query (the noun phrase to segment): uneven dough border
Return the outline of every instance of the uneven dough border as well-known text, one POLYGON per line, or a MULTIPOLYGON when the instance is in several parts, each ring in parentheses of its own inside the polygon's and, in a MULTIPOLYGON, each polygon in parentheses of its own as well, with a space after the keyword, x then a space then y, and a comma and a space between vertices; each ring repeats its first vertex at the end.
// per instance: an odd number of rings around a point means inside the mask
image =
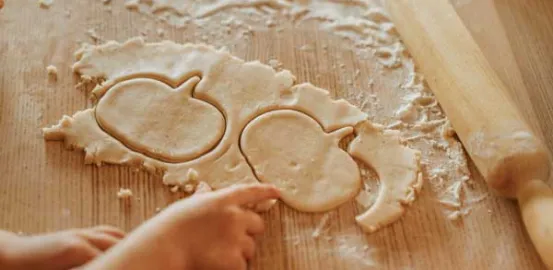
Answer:
MULTIPOLYGON (((199 172, 216 188, 221 188, 238 183, 255 183, 259 182, 254 170, 241 149, 240 140, 243 128, 250 122, 261 115, 274 110, 290 109, 309 116, 322 126, 325 134, 348 126, 356 128, 363 122, 368 122, 367 115, 358 108, 341 99, 336 100, 331 97, 329 91, 307 83, 296 84, 294 76, 287 70, 277 72, 272 68, 257 61, 247 62, 224 51, 217 50, 210 46, 191 44, 178 44, 171 41, 165 41, 157 43, 146 43, 140 38, 134 38, 122 43, 112 41, 103 45, 83 47, 76 55, 78 60, 73 66, 73 70, 94 83, 104 82, 95 86, 91 94, 98 100, 112 85, 130 78, 146 77, 171 83, 198 74, 201 80, 193 91, 200 90, 202 94, 209 98, 209 102, 222 112, 226 122, 226 131, 221 141, 225 141, 225 145, 218 144, 212 151, 185 163, 168 163, 147 157, 128 148, 100 129, 89 109, 74 114, 74 118, 65 115, 55 127, 45 129, 47 139, 66 140, 66 145, 84 149, 86 153, 85 161, 99 165, 103 162, 117 164, 141 165, 149 171, 163 172, 163 183, 170 185, 179 185, 188 182, 187 171, 198 168, 205 171, 199 172), (262 95, 251 96, 242 103, 229 102, 228 98, 221 94, 225 86, 212 80, 223 80, 232 74, 226 68, 238 67, 245 71, 258 69, 262 78, 266 81, 262 95), (134 57, 151 57, 152 64, 163 65, 158 69, 153 69, 138 61, 125 59, 125 51, 131 52, 134 57), (260 106, 250 107, 242 114, 237 114, 236 110, 241 110, 242 106, 254 104, 258 97, 260 106), (78 136, 83 130, 94 133, 84 138, 78 136), (231 181, 219 179, 221 173, 228 174, 231 181), (123 62, 113 66, 108 62, 118 58, 123 62), (159 48, 163 48, 161 52, 152 54, 159 48), (193 70, 182 73, 182 68, 193 70), (199 53, 188 57, 188 53, 199 53), (171 55, 180 55, 177 59, 171 55), (89 124, 87 118, 93 119, 89 124)), ((262 87, 259 83, 251 82, 249 77, 241 76, 232 81, 247 87, 262 87)), ((417 179, 407 182, 403 181, 398 188, 416 191, 420 185, 417 179)), ((404 203, 414 200, 415 191, 394 198, 392 203, 404 203)), ((401 215, 385 215, 379 219, 386 219, 388 224, 397 220, 401 215)), ((420 165, 413 171, 419 180, 420 165)), ((370 232, 370 224, 358 223, 370 232)), ((388 141, 400 145, 399 138, 388 141)), ((372 164, 363 160, 365 164, 374 167, 372 164)), ((357 133, 356 138, 363 140, 357 133)), ((379 140, 386 139, 378 136, 379 140)))

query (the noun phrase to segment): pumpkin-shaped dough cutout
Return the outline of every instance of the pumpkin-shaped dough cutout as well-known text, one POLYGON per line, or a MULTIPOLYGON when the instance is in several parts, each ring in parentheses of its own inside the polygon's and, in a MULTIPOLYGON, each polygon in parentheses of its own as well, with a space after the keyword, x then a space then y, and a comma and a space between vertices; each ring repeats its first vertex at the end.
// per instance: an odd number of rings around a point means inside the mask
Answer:
POLYGON ((168 162, 183 162, 194 159, 211 150, 221 139, 225 130, 225 119, 219 110, 210 104, 192 97, 192 92, 196 84, 200 81, 200 77, 193 77, 175 89, 157 80, 143 78, 133 79, 119 83, 109 90, 97 104, 95 113, 98 124, 108 133, 131 149, 140 152, 149 157, 168 162))
POLYGON ((243 131, 241 138, 241 148, 248 161, 253 168, 256 175, 261 182, 274 184, 280 189, 282 200, 291 207, 304 212, 318 212, 330 210, 349 200, 357 194, 361 185, 359 170, 353 159, 344 151, 337 146, 340 139, 354 130, 350 127, 343 128, 329 134, 324 132, 320 125, 312 118, 303 113, 291 110, 278 110, 261 115, 250 122, 243 131))

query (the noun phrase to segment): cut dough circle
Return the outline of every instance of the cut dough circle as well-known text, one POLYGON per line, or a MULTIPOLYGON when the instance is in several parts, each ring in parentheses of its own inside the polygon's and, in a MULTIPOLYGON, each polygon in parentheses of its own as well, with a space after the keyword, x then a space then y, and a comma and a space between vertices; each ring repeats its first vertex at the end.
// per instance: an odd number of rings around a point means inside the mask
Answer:
POLYGON ((196 158, 212 149, 222 138, 225 128, 225 121, 223 116, 213 105, 191 97, 195 85, 200 81, 200 77, 192 77, 175 90, 160 81, 145 78, 133 79, 115 85, 99 102, 96 107, 96 120, 103 129, 128 147, 151 157, 168 162, 182 162, 196 158))
POLYGON ((353 132, 353 128, 346 127, 329 134, 324 132, 320 125, 312 118, 303 113, 291 110, 277 110, 261 115, 249 123, 244 130, 241 137, 241 148, 256 175, 261 182, 275 184, 281 191, 281 198, 285 203, 298 210, 308 212, 328 211, 349 200, 359 192, 361 185, 359 169, 353 159, 344 151, 337 146, 340 139, 353 132))

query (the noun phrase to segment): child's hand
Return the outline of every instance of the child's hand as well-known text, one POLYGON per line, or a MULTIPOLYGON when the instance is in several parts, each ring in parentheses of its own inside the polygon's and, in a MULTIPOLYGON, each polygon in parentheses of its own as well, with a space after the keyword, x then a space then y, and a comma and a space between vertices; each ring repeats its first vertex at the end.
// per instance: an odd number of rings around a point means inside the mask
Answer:
POLYGON ((97 260, 88 265, 88 269, 229 269, 246 269, 248 260, 255 254, 255 241, 254 236, 264 231, 264 224, 262 218, 244 206, 255 204, 266 200, 279 198, 279 192, 275 187, 268 185, 240 185, 209 193, 198 194, 175 203, 137 229, 118 245, 97 260))
POLYGON ((19 236, 15 234, 3 231, 0 231, 0 269, 61 269, 69 269, 83 265, 96 257, 118 242, 125 235, 121 230, 106 226, 100 226, 92 228, 67 230, 59 232, 35 236, 19 236))

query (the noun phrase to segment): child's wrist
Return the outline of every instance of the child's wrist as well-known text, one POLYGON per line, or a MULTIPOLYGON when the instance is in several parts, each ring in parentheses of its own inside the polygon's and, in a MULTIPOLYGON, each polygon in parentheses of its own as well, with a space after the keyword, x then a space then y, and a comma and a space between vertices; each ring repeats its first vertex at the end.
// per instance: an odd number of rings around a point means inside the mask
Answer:
POLYGON ((13 256, 9 251, 8 253, 8 247, 1 245, 0 246, 0 269, 17 269, 16 261, 13 256))
POLYGON ((9 232, 3 231, 0 230, 0 269, 15 269, 15 259, 11 251, 18 242, 13 240, 20 240, 18 239, 14 239, 18 236, 9 232))

